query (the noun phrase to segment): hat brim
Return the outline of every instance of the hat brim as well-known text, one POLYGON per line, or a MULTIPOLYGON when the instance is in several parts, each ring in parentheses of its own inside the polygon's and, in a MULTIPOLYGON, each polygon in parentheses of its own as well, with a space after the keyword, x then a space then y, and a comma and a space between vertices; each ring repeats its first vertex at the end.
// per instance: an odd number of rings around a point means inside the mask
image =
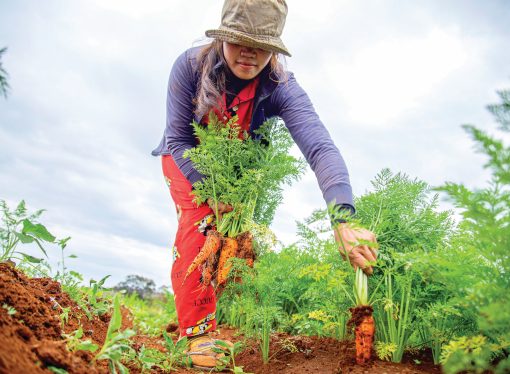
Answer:
POLYGON ((254 48, 258 48, 269 51, 283 54, 289 57, 292 56, 279 37, 252 35, 235 30, 224 28, 208 30, 205 33, 207 37, 213 38, 235 44, 237 44, 254 48))

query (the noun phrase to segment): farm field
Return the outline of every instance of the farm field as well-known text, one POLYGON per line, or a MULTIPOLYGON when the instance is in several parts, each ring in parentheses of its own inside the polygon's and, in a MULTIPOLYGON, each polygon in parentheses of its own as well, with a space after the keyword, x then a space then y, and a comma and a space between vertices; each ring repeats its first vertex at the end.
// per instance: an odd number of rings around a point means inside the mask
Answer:
MULTIPOLYGON (((228 280, 222 286, 215 317, 219 324, 217 339, 234 341, 234 346, 226 346, 216 369, 237 373, 506 373, 510 372, 510 275, 510 149, 503 141, 472 126, 463 126, 485 156, 491 177, 483 189, 471 190, 462 184, 448 183, 433 189, 425 182, 385 168, 374 177, 371 190, 356 199, 356 214, 347 222, 354 227, 367 228, 377 235, 378 258, 372 275, 368 277, 342 259, 331 226, 331 212, 319 209, 303 222, 298 223, 295 244, 281 247, 269 231, 256 226, 253 247, 257 257, 252 265, 245 257, 228 259, 228 280), (455 221, 453 212, 439 209, 440 194, 452 202, 459 216, 455 221)), ((0 373, 151 373, 190 372, 185 339, 177 341, 176 313, 172 294, 168 291, 145 293, 143 289, 116 286, 111 290, 104 286, 108 276, 85 284, 82 274, 66 267, 66 260, 74 257, 67 249, 70 238, 58 239, 39 221, 43 211, 30 212, 23 201, 11 208, 2 200, 0 272, 0 373), (50 246, 59 247, 61 256, 56 269, 49 266, 47 250, 50 246), (26 243, 38 246, 41 257, 35 257, 24 252, 26 243)), ((501 131, 510 132, 510 91, 501 91, 501 103, 489 106, 501 131)), ((276 206, 269 204, 258 211, 261 217, 270 217, 276 206)), ((263 152, 286 159, 277 147, 268 146, 263 152)), ((296 170, 291 161, 285 166, 292 174, 296 170)), ((243 201, 247 196, 228 191, 243 201)), ((227 133, 224 139, 238 139, 227 133)), ((250 212, 257 212, 254 201, 250 212)), ((249 142, 238 142, 240 148, 249 142)))
MULTIPOLYGON (((0 264, 0 299, 4 305, 8 302, 17 314, 2 316, 0 339, 2 346, 0 366, 0 372, 11 373, 17 372, 32 373, 55 371, 59 368, 71 373, 109 373, 107 361, 100 361, 90 364, 94 356, 85 350, 70 351, 66 346, 71 340, 63 338, 63 334, 72 335, 81 325, 85 337, 99 346, 103 344, 111 317, 107 314, 88 320, 77 305, 62 291, 59 283, 49 278, 28 278, 7 264, 0 264), (70 307, 66 323, 62 324, 61 309, 70 307)), ((285 333, 271 333, 270 352, 274 352, 271 361, 265 366, 260 355, 260 347, 256 339, 246 337, 237 329, 222 325, 213 336, 222 339, 243 343, 243 351, 236 356, 236 363, 244 368, 244 372, 263 373, 384 373, 441 373, 440 368, 431 362, 432 358, 428 352, 418 352, 409 356, 405 362, 397 364, 377 359, 365 366, 356 366, 353 342, 324 337, 294 336, 285 333)), ((131 338, 131 346, 140 354, 141 347, 159 350, 167 355, 163 337, 138 334, 131 338)), ((133 328, 133 316, 128 309, 123 308, 121 330, 133 328)), ((149 372, 166 372, 161 369, 142 369, 133 361, 126 365, 132 373, 149 372)), ((165 327, 175 342, 177 334, 172 334, 176 326, 171 323, 165 327)), ((176 373, 196 373, 196 370, 175 367, 176 373)))

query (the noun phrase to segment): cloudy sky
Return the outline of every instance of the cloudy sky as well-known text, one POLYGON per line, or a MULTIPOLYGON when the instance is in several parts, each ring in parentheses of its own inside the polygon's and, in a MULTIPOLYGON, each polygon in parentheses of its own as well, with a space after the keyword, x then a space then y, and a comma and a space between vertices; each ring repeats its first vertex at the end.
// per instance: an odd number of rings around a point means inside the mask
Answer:
MULTIPOLYGON (((187 48, 204 42, 203 31, 220 25, 221 0, 45 0, 5 0, 0 2, 0 47, 9 47, 3 59, 12 89, 7 100, 0 98, 0 197, 13 205, 24 198, 30 209, 47 208, 41 220, 57 237, 72 236, 68 250, 80 257, 68 264, 91 279, 112 273, 112 285, 130 274, 140 274, 169 285, 170 250, 177 225, 174 208, 161 174, 160 160, 149 155, 159 142, 165 123, 166 82, 174 59, 187 48)), ((496 90, 510 87, 510 4, 507 0, 477 1, 315 0, 289 0, 289 13, 283 39, 293 56, 286 63, 306 90, 348 164, 355 195, 369 191, 371 178, 385 166, 419 178, 434 186, 449 180, 483 187, 487 174, 482 168, 484 157, 474 153, 472 143, 459 126, 470 122, 493 132, 496 126, 484 106, 497 101, 496 90)), ((301 181, 285 191, 285 202, 278 211, 273 229, 285 244, 295 239, 295 221, 304 219, 315 209, 325 206, 313 173, 309 171, 301 181)))

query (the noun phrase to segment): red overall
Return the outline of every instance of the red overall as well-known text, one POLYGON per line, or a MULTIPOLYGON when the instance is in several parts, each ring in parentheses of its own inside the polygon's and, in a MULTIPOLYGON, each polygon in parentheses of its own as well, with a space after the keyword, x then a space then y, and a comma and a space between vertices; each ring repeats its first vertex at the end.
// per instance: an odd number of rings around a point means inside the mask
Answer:
MULTIPOLYGON (((198 206, 193 202, 192 186, 169 155, 162 155, 162 161, 163 173, 177 210, 178 227, 173 248, 173 262, 171 277, 180 331, 181 336, 192 336, 215 330, 216 326, 215 314, 216 310, 216 297, 213 286, 204 287, 200 281, 202 268, 198 268, 183 282, 185 273, 205 242, 205 228, 212 222, 213 212, 206 203, 198 206)), ((232 111, 240 117, 238 122, 243 130, 249 130, 255 94, 258 84, 257 78, 242 89, 234 99, 229 107, 221 113, 217 109, 218 118, 226 120, 231 117, 232 111)), ((226 98, 223 94, 222 108, 226 108, 226 98)))

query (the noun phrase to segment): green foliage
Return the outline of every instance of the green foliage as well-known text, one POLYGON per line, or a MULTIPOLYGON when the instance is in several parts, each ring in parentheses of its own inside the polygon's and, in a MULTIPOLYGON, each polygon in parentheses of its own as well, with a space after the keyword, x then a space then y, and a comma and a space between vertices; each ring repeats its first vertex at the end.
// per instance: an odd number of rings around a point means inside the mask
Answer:
POLYGON ((446 374, 452 374, 464 371, 467 371, 473 373, 482 373, 490 366, 491 356, 492 356, 491 349, 487 343, 486 337, 479 335, 475 336, 469 337, 460 337, 449 342, 443 349, 440 360, 446 374))
POLYGON ((135 331, 128 329, 121 331, 122 319, 119 296, 115 295, 113 303, 113 310, 104 343, 101 349, 94 358, 94 361, 99 360, 108 360, 111 373, 116 374, 118 369, 120 374, 129 373, 129 371, 121 362, 123 356, 127 355, 134 356, 134 351, 129 344, 129 339, 135 335, 135 331))
POLYGON ((68 349, 72 352, 80 350, 88 351, 93 352, 97 351, 98 346, 89 339, 85 340, 82 340, 84 334, 81 326, 72 334, 62 334, 66 341, 68 349))
POLYGON ((133 323, 139 333, 151 336, 161 336, 165 330, 169 322, 177 320, 175 305, 173 294, 167 291, 156 297, 150 299, 144 300, 139 297, 137 293, 134 293, 123 297, 123 303, 131 312, 133 316, 133 323))
POLYGON ((167 370, 177 370, 177 366, 182 366, 191 367, 192 364, 191 359, 186 353, 187 349, 188 341, 187 337, 180 338, 175 344, 165 331, 163 334, 165 341, 165 346, 168 352, 167 355, 167 359, 164 366, 167 370))
POLYGON ((141 373, 146 373, 151 372, 153 368, 158 368, 163 369, 163 364, 166 359, 167 354, 162 352, 157 349, 152 348, 146 348, 144 344, 140 349, 137 355, 137 361, 141 368, 141 373))
POLYGON ((431 347, 434 362, 437 366, 440 362, 440 357, 443 345, 449 342, 454 334, 456 329, 463 324, 461 319, 462 315, 460 311, 455 307, 443 302, 438 302, 429 305, 426 309, 418 311, 420 323, 418 327, 421 340, 426 343, 431 347))
POLYGON ((15 308, 5 303, 2 306, 2 308, 6 310, 8 315, 11 316, 15 315, 17 312, 15 308))
POLYGON ((100 316, 106 314, 109 310, 111 306, 111 303, 109 299, 105 297, 105 291, 108 291, 104 286, 105 281, 111 276, 109 274, 98 281, 91 279, 89 282, 89 287, 85 287, 81 288, 81 292, 77 295, 77 299, 75 299, 90 320, 95 315, 100 316))
POLYGON ((63 239, 58 240, 57 243, 61 250, 61 258, 58 264, 59 268, 56 274, 53 278, 59 282, 64 288, 66 287, 70 288, 78 286, 80 279, 77 275, 77 272, 69 271, 65 263, 66 259, 74 259, 78 257, 73 254, 68 254, 64 251, 67 246, 67 242, 72 238, 68 237, 63 239))
POLYGON ((282 201, 282 184, 289 184, 299 177, 304 167, 304 162, 287 154, 293 143, 288 132, 281 121, 274 119, 265 122, 252 138, 246 133, 241 132, 235 116, 225 124, 218 120, 217 116, 211 111, 207 127, 193 122, 195 134, 199 141, 199 145, 185 152, 184 157, 189 157, 197 170, 204 175, 204 179, 194 184, 194 195, 197 203, 204 203, 211 197, 215 203, 220 202, 232 205, 233 211, 222 216, 216 214, 218 231, 227 236, 234 237, 241 232, 248 231, 255 223, 267 225, 271 224, 277 205, 282 201))
POLYGON ((376 353, 379 359, 387 361, 391 361, 393 356, 397 350, 398 348, 396 344, 391 342, 387 342, 377 341, 375 345, 376 353))
POLYGON ((411 318, 413 317, 414 305, 411 294, 412 286, 412 278, 409 274, 401 275, 393 275, 387 272, 384 276, 384 297, 376 310, 376 324, 378 331, 378 336, 380 341, 385 344, 386 349, 385 354, 389 353, 388 347, 392 347, 391 358, 391 362, 401 362, 409 338, 413 331, 413 326, 411 318), (395 279, 397 284, 395 289, 394 284, 395 279), (397 292, 400 296, 397 300, 397 292))
POLYGON ((49 366, 46 368, 52 372, 52 373, 59 374, 68 374, 68 371, 64 369, 53 366, 49 366))
MULTIPOLYGON (((510 147, 502 141, 471 125, 465 125, 464 128, 476 143, 478 150, 486 155, 488 159, 485 166, 491 173, 491 179, 486 187, 479 189, 469 189, 461 183, 447 183, 438 189, 447 193, 448 197, 461 212, 463 219, 459 226, 459 234, 456 240, 456 248, 448 260, 440 263, 445 284, 453 292, 466 309, 473 312, 477 330, 483 334, 470 337, 468 333, 450 343, 449 350, 459 347, 452 355, 453 359, 448 358, 445 352, 445 365, 451 373, 461 370, 471 359, 475 370, 492 369, 489 352, 498 346, 504 358, 501 365, 508 361, 508 349, 510 345, 510 297, 508 291, 510 284, 510 208, 510 147), (477 357, 473 357, 473 344, 483 345, 482 341, 492 345, 492 349, 476 347, 477 357), (459 366, 454 366, 451 362, 456 362, 459 366), (468 348, 460 350, 465 344, 468 348)), ((510 132, 510 91, 502 91, 498 93, 502 102, 488 107, 504 132, 510 132)))
POLYGON ((441 249, 446 246, 452 233, 453 223, 450 212, 438 212, 438 195, 429 197, 431 189, 425 182, 413 179, 402 173, 393 174, 389 169, 383 169, 372 181, 373 190, 355 200, 357 209, 356 216, 362 226, 367 227, 376 234, 379 247, 378 267, 381 269, 400 266, 405 260, 406 254, 417 253, 421 256, 441 249))
MULTIPOLYGON (((352 288, 349 265, 341 260, 330 229, 329 235, 323 238, 313 230, 303 232, 301 244, 285 247, 279 252, 267 251, 260 256, 253 269, 248 268, 239 273, 234 273, 233 277, 243 277, 242 283, 231 282, 220 298, 218 320, 240 328, 246 335, 258 338, 263 345, 267 346, 268 334, 273 331, 284 331, 294 334, 306 334, 344 338, 346 334, 345 324, 347 317, 346 312, 350 302, 340 288, 352 288), (312 242, 312 236, 317 239, 313 247, 308 246, 308 241, 312 242), (264 319, 265 311, 270 311, 271 318, 264 319)), ((310 222, 311 226, 322 226, 323 222, 310 222)), ((323 220, 329 221, 326 215, 323 220)), ((322 220, 318 215, 315 219, 322 220)))
POLYGON ((179 340, 174 344, 173 340, 168 336, 166 332, 163 332, 163 336, 165 340, 165 346, 168 352, 162 352, 157 349, 152 349, 142 346, 137 356, 137 361, 141 368, 142 373, 153 373, 155 368, 159 369, 164 372, 177 371, 179 368, 184 366, 189 368, 192 364, 191 359, 186 353, 187 349, 188 339, 185 337, 179 340))
POLYGON ((1 247, 0 258, 0 262, 17 260, 28 266, 42 263, 44 259, 34 257, 18 250, 17 248, 20 243, 25 244, 36 244, 47 259, 47 252, 43 245, 44 242, 49 243, 55 243, 56 238, 47 230, 45 226, 37 222, 37 220, 44 210, 39 210, 33 213, 29 213, 23 199, 14 210, 10 210, 7 204, 4 200, 0 200, 0 207, 2 215, 2 225, 0 228, 0 241, 1 247))
MULTIPOLYGON (((373 190, 356 199, 357 214, 356 218, 360 225, 367 227, 376 234, 379 247, 377 264, 370 282, 379 285, 372 295, 374 302, 374 316, 376 320, 376 336, 384 350, 385 358, 388 354, 388 347, 392 347, 391 360, 399 363, 422 317, 418 311, 427 308, 439 298, 448 298, 452 296, 437 276, 437 268, 431 265, 431 261, 437 255, 450 251, 452 239, 455 233, 451 213, 438 211, 438 195, 430 196, 430 187, 425 183, 401 173, 393 174, 389 169, 383 169, 372 182, 373 190)), ((430 345, 430 341, 420 341, 416 344, 430 345)))
POLYGON ((218 363, 214 369, 218 371, 222 371, 228 368, 228 370, 235 374, 239 374, 244 373, 249 374, 251 373, 244 372, 242 366, 237 366, 235 362, 235 356, 239 354, 243 350, 243 345, 241 342, 237 342, 231 345, 224 341, 220 340, 216 340, 215 345, 218 346, 213 348, 213 352, 224 355, 218 359, 218 363))

